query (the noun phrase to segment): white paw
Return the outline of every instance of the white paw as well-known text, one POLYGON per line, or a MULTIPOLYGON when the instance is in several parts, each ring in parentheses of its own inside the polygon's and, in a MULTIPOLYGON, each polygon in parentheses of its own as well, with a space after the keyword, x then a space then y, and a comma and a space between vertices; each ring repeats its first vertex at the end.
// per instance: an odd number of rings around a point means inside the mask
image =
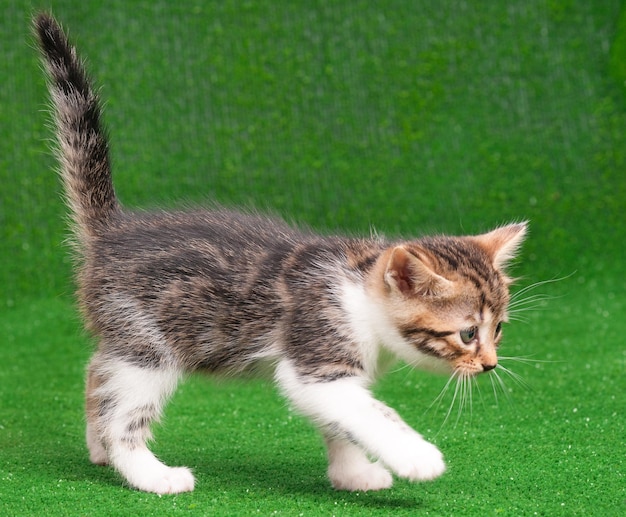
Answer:
POLYGON ((422 481, 434 479, 443 474, 446 469, 442 453, 433 445, 426 441, 420 438, 409 440, 403 444, 399 444, 396 450, 382 458, 386 465, 400 477, 408 479, 412 481, 422 481))
POLYGON ((111 463, 128 482, 133 487, 140 490, 160 494, 171 494, 189 491, 193 491, 195 481, 191 471, 185 467, 172 468, 162 463, 145 447, 133 450, 129 450, 119 446, 110 453, 111 463))
POLYGON ((165 467, 165 469, 158 469, 158 472, 147 474, 140 479, 136 479, 131 482, 138 489, 159 494, 173 494, 190 491, 194 489, 195 480, 191 472, 188 468, 182 467, 173 468, 165 467))
POLYGON ((360 491, 379 490, 391 487, 393 483, 393 479, 391 473, 384 468, 378 461, 374 463, 361 464, 357 469, 351 469, 344 466, 340 468, 329 467, 328 473, 332 486, 337 490, 360 491))

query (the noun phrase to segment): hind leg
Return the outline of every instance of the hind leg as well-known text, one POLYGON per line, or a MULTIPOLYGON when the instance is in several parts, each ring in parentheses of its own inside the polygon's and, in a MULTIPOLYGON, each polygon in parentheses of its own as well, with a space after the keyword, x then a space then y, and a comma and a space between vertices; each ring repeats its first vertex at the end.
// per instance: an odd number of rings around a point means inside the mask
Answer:
POLYGON ((108 465, 108 456, 101 437, 101 431, 99 427, 99 418, 100 408, 99 399, 96 395, 97 390, 101 383, 100 377, 97 373, 97 359, 94 357, 87 370, 86 393, 86 441, 89 453, 89 457, 91 462, 98 465, 108 465))
POLYGON ((87 439, 91 460, 96 463, 110 463, 134 488, 159 494, 191 491, 194 487, 194 478, 188 468, 171 468, 159 461, 147 448, 146 441, 151 438, 150 427, 152 422, 159 419, 166 399, 173 393, 180 376, 179 370, 171 368, 145 368, 132 365, 120 359, 104 359, 97 355, 90 364, 87 388, 87 439))

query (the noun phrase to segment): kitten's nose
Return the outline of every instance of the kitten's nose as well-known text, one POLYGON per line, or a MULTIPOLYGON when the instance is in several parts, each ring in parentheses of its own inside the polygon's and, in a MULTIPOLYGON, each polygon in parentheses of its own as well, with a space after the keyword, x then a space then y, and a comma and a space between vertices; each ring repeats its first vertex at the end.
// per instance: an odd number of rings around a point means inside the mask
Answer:
POLYGON ((483 364, 483 371, 486 372, 492 370, 496 368, 497 364, 483 364))

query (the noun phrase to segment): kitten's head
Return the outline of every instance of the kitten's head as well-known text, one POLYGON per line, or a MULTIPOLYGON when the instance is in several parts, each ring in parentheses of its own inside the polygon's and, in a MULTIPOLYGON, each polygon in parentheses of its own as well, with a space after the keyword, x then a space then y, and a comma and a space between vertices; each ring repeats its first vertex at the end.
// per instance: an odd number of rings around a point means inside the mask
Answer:
POLYGON ((452 371, 462 376, 469 376, 493 369, 497 364, 497 348, 502 336, 502 324, 507 321, 507 307, 509 303, 509 286, 512 281, 505 273, 505 266, 515 255, 526 233, 526 222, 502 227, 483 235, 463 237, 433 237, 405 243, 389 249, 380 259, 378 271, 378 292, 383 298, 387 312, 402 338, 400 344, 396 344, 395 351, 400 357, 415 365, 437 370, 452 371))

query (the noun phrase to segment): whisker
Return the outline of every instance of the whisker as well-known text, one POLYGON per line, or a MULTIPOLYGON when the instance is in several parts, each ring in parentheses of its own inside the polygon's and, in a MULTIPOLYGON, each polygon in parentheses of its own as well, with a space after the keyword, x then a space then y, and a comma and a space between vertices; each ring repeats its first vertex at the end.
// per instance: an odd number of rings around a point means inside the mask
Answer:
POLYGON ((490 374, 489 377, 491 384, 494 396, 494 401, 495 399, 496 406, 499 406, 499 401, 496 386, 495 380, 494 380, 497 375, 495 371, 493 371, 491 376, 490 374))
POLYGON ((535 305, 522 308, 515 309, 511 311, 508 311, 508 317, 509 321, 518 321, 528 323, 527 313, 539 311, 546 310, 546 306, 540 305, 535 305))
POLYGON ((528 308, 539 307, 539 308, 544 307, 548 304, 543 302, 556 299, 558 297, 545 297, 545 298, 529 300, 520 300, 513 304, 509 304, 508 309, 510 312, 528 310, 528 308))
POLYGON ((511 402, 511 398, 507 388, 503 380, 499 374, 497 370, 504 368, 499 364, 496 369, 492 370, 491 374, 493 375, 497 382, 498 383, 494 383, 494 391, 496 386, 498 386, 505 397, 510 404, 511 402))
POLYGON ((515 382, 520 386, 528 390, 532 390, 531 386, 524 380, 522 376, 518 374, 503 366, 499 365, 499 368, 511 378, 515 382))
POLYGON ((523 364, 546 363, 558 363, 563 361, 548 360, 538 359, 534 359, 529 356, 498 356, 498 360, 513 361, 518 362, 523 364))
POLYGON ((508 309, 507 311, 509 315, 509 317, 512 313, 513 315, 518 314, 525 312, 535 311, 540 310, 544 310, 546 309, 546 305, 538 304, 534 305, 530 305, 522 307, 517 307, 512 309, 508 309))
POLYGON ((442 422, 441 428, 443 428, 447 422, 454 407, 455 402, 457 398, 459 395, 460 386, 462 382, 462 380, 461 382, 462 377, 456 380, 458 381, 456 382, 452 400, 444 419, 443 424, 442 422))
POLYGON ((547 306, 547 304, 542 302, 555 299, 557 297, 550 297, 548 298, 543 298, 541 301, 537 300, 530 300, 526 303, 521 302, 517 304, 508 306, 507 310, 508 313, 513 313, 534 310, 541 309, 545 309, 547 306))
POLYGON ((576 274, 576 271, 575 271, 563 277, 550 279, 536 282, 527 286, 512 294, 511 299, 512 302, 516 300, 525 293, 531 290, 541 286, 549 284, 558 282, 569 278, 576 274))
POLYGON ((412 371, 415 367, 416 365, 405 363, 400 363, 400 365, 396 368, 390 371, 391 374, 401 372, 404 370, 412 371))
MULTIPOLYGON (((457 417, 455 423, 455 427, 457 426, 465 409, 469 406, 470 412, 470 417, 473 412, 472 391, 472 376, 462 373, 458 376, 457 387, 459 394, 459 403, 457 411, 457 417)), ((451 411, 455 400, 453 400, 450 409, 451 411)))
POLYGON ((448 380, 437 397, 433 401, 429 406, 426 411, 429 411, 436 403, 437 405, 436 410, 438 410, 444 397, 448 390, 451 384, 455 379, 457 375, 457 372, 453 372, 453 373, 448 380))
POLYGON ((471 379, 474 386, 477 392, 478 396, 478 397, 484 408, 484 399, 482 393, 480 389, 480 384, 476 376, 473 376, 471 379))
MULTIPOLYGON (((426 411, 431 410, 434 406, 437 411, 454 383, 454 388, 452 392, 451 400, 437 434, 447 425, 455 411, 454 427, 458 426, 464 411, 469 410, 470 420, 473 418, 474 392, 477 392, 480 401, 484 404, 478 376, 472 375, 456 370, 448 379, 438 395, 429 406, 426 411)), ((500 405, 501 394, 505 397, 509 403, 513 403, 510 392, 503 375, 507 376, 517 385, 527 390, 533 390, 521 375, 515 372, 499 363, 488 375, 496 406, 500 405)), ((523 364, 534 364, 553 361, 537 359, 525 356, 501 356, 497 359, 504 361, 511 361, 523 364)))
POLYGON ((531 294, 531 291, 541 286, 563 280, 574 274, 573 272, 570 276, 537 282, 523 288, 512 294, 507 310, 510 321, 518 321, 524 323, 528 323, 527 319, 520 315, 521 313, 545 309, 548 301, 558 298, 558 296, 554 296, 542 293, 531 294))
POLYGON ((470 420, 473 414, 473 388, 475 384, 477 381, 475 377, 473 376, 469 376, 466 381, 468 389, 469 402, 469 406, 470 418, 470 420))
POLYGON ((467 392, 469 405, 470 421, 473 415, 473 388, 475 384, 477 381, 475 377, 473 376, 467 376, 466 379, 467 392))
POLYGON ((465 375, 461 375, 459 379, 460 391, 460 396, 456 420, 454 425, 457 426, 460 420, 463 410, 467 403, 467 384, 465 375))
POLYGON ((516 300, 511 300, 507 309, 507 312, 511 320, 520 320, 519 314, 525 312, 544 310, 547 305, 545 302, 558 298, 557 297, 539 294, 516 300))
POLYGON ((512 299, 509 305, 509 309, 515 308, 526 305, 530 304, 530 303, 546 301, 554 299, 559 297, 545 294, 535 294, 525 298, 517 299, 512 299))
POLYGON ((530 285, 514 293, 511 293, 511 301, 515 301, 527 299, 535 297, 548 297, 552 296, 545 293, 540 292, 532 294, 531 293, 532 290, 542 286, 551 282, 552 281, 545 281, 543 282, 538 282, 530 285))

